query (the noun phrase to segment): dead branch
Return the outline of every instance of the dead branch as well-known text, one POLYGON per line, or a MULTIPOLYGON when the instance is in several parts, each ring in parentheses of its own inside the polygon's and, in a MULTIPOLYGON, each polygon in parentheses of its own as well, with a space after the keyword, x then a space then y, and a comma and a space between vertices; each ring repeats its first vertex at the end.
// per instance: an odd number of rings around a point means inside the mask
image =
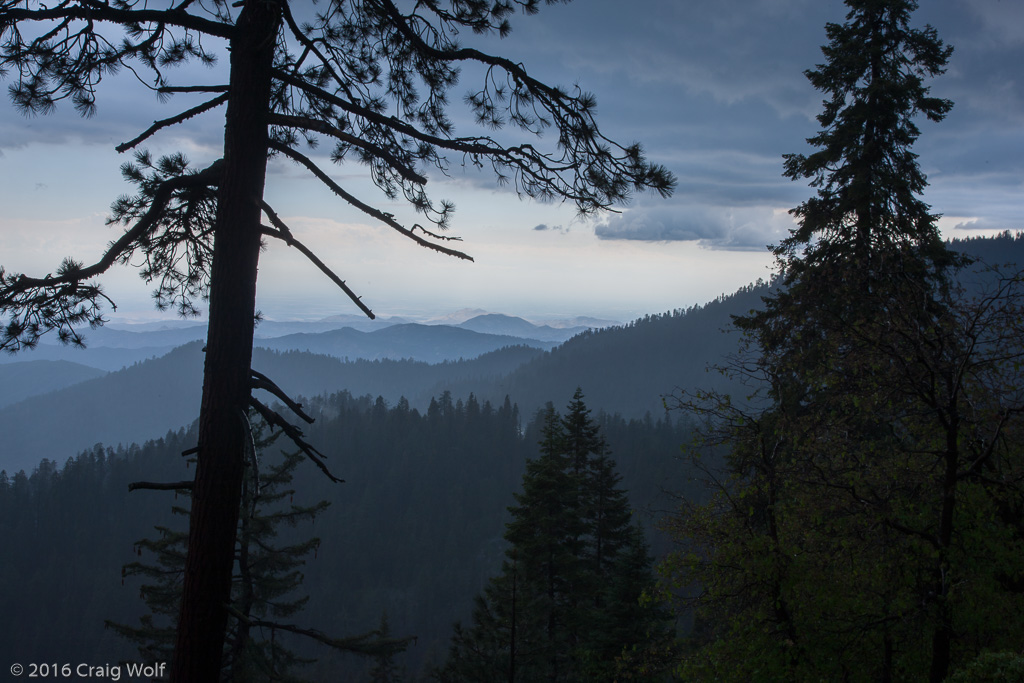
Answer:
POLYGON ((250 405, 259 412, 266 422, 272 426, 280 428, 289 439, 312 460, 331 481, 344 484, 344 480, 334 476, 323 461, 327 457, 303 439, 303 434, 301 430, 287 421, 276 412, 253 397, 250 397, 250 405))
POLYGON ((134 139, 116 146, 115 149, 119 154, 133 148, 162 129, 175 125, 227 102, 229 94, 225 92, 219 96, 169 118, 154 122, 152 126, 134 139))
POLYGON ((252 388, 265 390, 271 393, 279 399, 299 417, 308 423, 312 424, 315 420, 302 410, 302 405, 296 402, 292 399, 275 383, 266 376, 259 372, 251 369, 252 379, 252 388))
POLYGON ((397 231, 422 246, 452 256, 466 260, 473 261, 472 257, 460 251, 455 250, 427 241, 395 221, 392 216, 364 203, 346 191, 304 155, 285 145, 271 141, 269 147, 290 158, 306 168, 338 196, 353 206, 397 231))
POLYGON ((137 490, 192 490, 194 483, 191 481, 167 482, 151 482, 141 481, 129 483, 128 488, 129 492, 137 490))
POLYGON ((327 276, 371 319, 375 319, 375 315, 347 285, 344 281, 325 264, 307 247, 293 236, 291 231, 278 215, 266 202, 261 200, 261 207, 276 229, 261 225, 262 234, 284 241, 288 246, 295 247, 312 263, 327 276))

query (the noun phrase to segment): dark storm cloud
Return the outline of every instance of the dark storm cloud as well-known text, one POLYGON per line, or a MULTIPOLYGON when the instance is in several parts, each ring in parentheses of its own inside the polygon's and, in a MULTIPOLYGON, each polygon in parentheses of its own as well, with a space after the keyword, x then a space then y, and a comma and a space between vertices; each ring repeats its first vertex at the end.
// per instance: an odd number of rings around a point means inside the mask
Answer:
MULTIPOLYGON (((163 100, 130 72, 125 70, 113 76, 105 76, 97 88, 95 116, 84 117, 77 113, 67 100, 58 101, 54 112, 41 116, 24 116, 7 101, 0 105, 0 149, 20 148, 30 144, 97 144, 113 147, 133 138, 147 129, 153 122, 165 119, 204 102, 208 95, 177 94, 163 100)), ((142 147, 166 143, 176 138, 188 138, 193 145, 205 146, 219 143, 223 136, 223 106, 161 132, 143 143, 142 147)), ((167 70, 165 74, 170 84, 212 84, 225 80, 220 64, 210 68, 187 64, 183 67, 167 70)), ((9 85, 12 81, 9 75, 2 83, 9 85)))
MULTIPOLYGON (((493 36, 462 36, 467 44, 523 62, 536 77, 571 88, 575 84, 596 95, 598 121, 607 136, 624 143, 642 141, 650 158, 669 167, 680 180, 671 208, 643 223, 641 207, 601 222, 605 239, 696 239, 720 246, 745 248, 762 234, 757 221, 726 219, 769 207, 794 207, 813 193, 805 184, 781 178, 781 154, 809 151, 804 139, 817 133, 822 95, 811 87, 802 73, 822 61, 826 22, 842 22, 847 9, 840 0, 735 0, 726 6, 711 0, 632 0, 627 11, 619 0, 591 0, 543 7, 537 17, 514 16, 512 36, 501 42, 493 36)), ((1024 82, 1019 73, 1024 59, 1024 3, 1019 0, 928 0, 912 17, 915 27, 930 23, 955 50, 947 74, 929 82, 935 96, 953 99, 956 106, 943 123, 921 122, 922 135, 915 148, 932 185, 925 196, 936 212, 1004 223, 1021 223, 1020 185, 1024 167, 1024 82)), ((156 121, 201 101, 177 96, 166 105, 125 71, 100 87, 97 117, 85 120, 63 105, 56 116, 25 119, 8 106, 0 107, 0 150, 36 143, 88 142, 113 147, 156 121)), ((223 112, 219 108, 153 140, 153 145, 177 142, 173 136, 187 136, 195 146, 217 148, 223 133, 223 112)), ((476 133, 461 97, 480 84, 482 74, 466 69, 451 96, 458 135, 476 133)), ((430 189, 441 197, 445 181, 495 191, 493 174, 464 170, 453 157, 450 181, 433 175, 430 189)), ((227 64, 224 58, 212 71, 193 65, 169 73, 174 82, 218 83, 227 64)), ((523 141, 516 131, 486 131, 498 139, 523 141)), ((549 131, 534 144, 552 150, 558 140, 549 131)), ((361 173, 361 167, 349 166, 334 172, 361 173)))
POLYGON ((694 241, 706 248, 728 250, 761 250, 785 237, 793 224, 786 211, 762 207, 726 208, 708 205, 678 205, 674 206, 642 206, 612 215, 595 226, 595 234, 601 240, 631 240, 665 242, 694 241))

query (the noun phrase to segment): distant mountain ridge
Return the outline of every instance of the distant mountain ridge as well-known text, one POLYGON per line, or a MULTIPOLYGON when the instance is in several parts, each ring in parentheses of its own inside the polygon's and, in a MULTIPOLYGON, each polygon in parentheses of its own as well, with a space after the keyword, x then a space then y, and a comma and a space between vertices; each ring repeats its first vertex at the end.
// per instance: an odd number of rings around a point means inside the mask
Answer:
POLYGON ((548 325, 537 325, 522 318, 500 314, 483 314, 470 319, 460 324, 459 327, 482 333, 534 339, 549 342, 564 342, 576 335, 591 330, 589 326, 559 327, 552 327, 548 325))
MULTIPOLYGON (((446 318, 448 325, 435 321, 430 324, 410 322, 398 317, 373 320, 352 315, 340 315, 313 322, 261 321, 255 331, 255 345, 278 350, 304 350, 352 359, 408 358, 430 362, 471 358, 509 345, 524 344, 543 349, 548 349, 594 327, 605 326, 611 322, 591 319, 594 323, 563 327, 535 324, 518 317, 487 313, 464 318, 480 310, 475 309, 457 312, 446 318)), ((86 349, 59 345, 46 338, 34 350, 15 356, 0 355, 0 365, 27 360, 67 361, 113 372, 141 361, 165 355, 178 346, 194 341, 206 340, 206 325, 183 321, 133 325, 108 325, 85 332, 86 349)))
POLYGON ((315 334, 296 334, 270 339, 257 339, 255 346, 279 351, 296 350, 327 355, 343 359, 408 359, 435 363, 464 359, 468 360, 498 349, 519 344, 544 349, 551 349, 555 343, 506 335, 485 333, 451 326, 408 323, 386 327, 372 332, 361 332, 348 327, 315 334))
POLYGON ((0 365, 0 408, 16 403, 28 397, 59 390, 78 383, 103 376, 105 371, 92 367, 65 361, 33 360, 0 365))
MULTIPOLYGON (((698 307, 646 316, 628 324, 584 332, 559 345, 535 340, 528 345, 516 337, 484 334, 463 327, 396 324, 363 334, 352 329, 305 335, 281 342, 278 351, 255 349, 254 368, 266 372, 288 392, 308 396, 345 390, 357 395, 379 395, 391 403, 404 395, 413 407, 423 410, 430 398, 446 390, 458 398, 474 393, 479 401, 488 400, 498 406, 508 394, 525 416, 548 401, 570 395, 578 385, 584 388, 590 408, 635 417, 664 410, 662 398, 680 390, 708 389, 743 390, 712 369, 738 348, 739 335, 730 331, 732 317, 758 307, 770 287, 757 283, 698 307), (295 351, 295 345, 324 346, 315 353, 295 351), (377 353, 376 360, 357 360, 358 353, 377 353), (376 350, 355 351, 370 338, 376 350), (385 358, 379 349, 386 347, 396 356, 385 358), (335 354, 348 355, 350 362, 341 362, 335 354)), ((112 445, 154 438, 192 422, 198 412, 203 344, 195 341, 160 358, 139 362, 129 368, 0 408, 0 468, 29 467, 44 456, 60 462, 98 441, 112 445)), ((1024 235, 1007 235, 953 242, 953 247, 989 261, 1024 263, 1024 235)), ((474 324, 522 326, 514 317, 489 315, 474 324)), ((125 357, 130 350, 109 348, 96 350, 125 357)))
MULTIPOLYGON (((0 409, 0 470, 30 469, 44 457, 59 463, 98 442, 107 445, 138 443, 190 425, 198 415, 201 393, 203 359, 202 342, 191 342, 163 356, 43 395, 33 396, 0 409)), ((541 354, 542 350, 520 345, 485 353, 474 359, 431 364, 412 360, 358 360, 345 362, 333 357, 292 350, 280 352, 259 348, 254 349, 253 368, 269 376, 286 392, 295 398, 329 394, 345 389, 356 395, 381 395, 393 403, 405 395, 415 407, 425 411, 431 397, 442 393, 455 381, 485 384, 501 383, 499 379, 541 354)), ((257 396, 272 403, 276 399, 259 391, 257 396)))

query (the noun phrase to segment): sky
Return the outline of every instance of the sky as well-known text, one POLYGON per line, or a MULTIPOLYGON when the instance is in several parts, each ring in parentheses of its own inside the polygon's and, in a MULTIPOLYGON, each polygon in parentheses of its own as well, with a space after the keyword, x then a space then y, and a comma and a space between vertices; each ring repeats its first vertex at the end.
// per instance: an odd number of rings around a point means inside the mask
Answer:
MULTIPOLYGON (((451 199, 456 205, 451 231, 476 261, 469 263, 425 250, 334 198, 327 189, 288 161, 270 163, 266 197, 301 239, 333 267, 378 315, 428 318, 468 307, 540 320, 580 316, 625 321, 647 314, 700 304, 772 274, 768 245, 783 239, 794 225, 788 211, 813 194, 811 187, 782 177, 782 154, 811 151, 804 140, 816 133, 822 97, 802 74, 821 61, 826 22, 842 22, 847 9, 839 0, 578 0, 545 7, 536 16, 514 16, 510 37, 466 40, 520 62, 541 80, 595 93, 598 123, 607 136, 621 142, 641 142, 651 160, 666 165, 678 178, 678 189, 670 199, 640 193, 628 206, 588 221, 577 220, 573 205, 522 201, 487 175, 463 170, 456 159, 449 178, 430 175, 427 189, 434 199, 451 199)), ((946 74, 929 82, 933 95, 956 103, 944 122, 921 121, 922 134, 914 148, 930 184, 924 195, 947 238, 1024 229, 1024 4, 1018 0, 925 0, 911 21, 916 28, 929 24, 955 49, 946 74)), ((0 104, 0 264, 10 272, 50 273, 66 255, 92 264, 121 228, 104 225, 111 201, 132 189, 120 178, 119 165, 128 160, 113 147, 190 104, 182 98, 163 103, 133 79, 124 74, 101 83, 96 116, 83 120, 67 105, 50 115, 26 119, 7 102, 0 104)), ((310 320, 359 311, 316 270, 283 244, 271 244, 261 258, 258 307, 271 320, 310 320)), ((145 143, 154 154, 182 151, 199 168, 219 157, 222 108, 145 143)), ((119 307, 111 322, 130 322, 174 317, 154 310, 147 286, 132 267, 115 267, 100 279, 119 307)), ((323 159, 334 180, 410 224, 412 211, 375 193, 362 166, 335 166, 323 159)), ((460 98, 475 85, 477 74, 465 72, 451 99, 459 135, 474 131, 460 98)), ((227 57, 213 71, 191 66, 171 75, 175 82, 217 82, 227 57)), ((554 144, 550 133, 535 144, 554 144)))

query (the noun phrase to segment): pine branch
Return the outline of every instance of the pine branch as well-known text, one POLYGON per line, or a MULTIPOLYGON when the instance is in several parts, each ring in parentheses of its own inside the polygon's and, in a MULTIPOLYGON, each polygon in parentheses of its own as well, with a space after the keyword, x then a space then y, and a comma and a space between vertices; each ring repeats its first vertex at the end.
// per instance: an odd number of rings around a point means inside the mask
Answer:
POLYGON ((269 124, 285 127, 292 127, 321 133, 363 150, 374 156, 383 160, 404 179, 417 184, 424 185, 428 182, 426 177, 418 173, 386 150, 361 138, 346 132, 324 121, 302 116, 279 114, 270 114, 269 119, 269 124))
POLYGON ((397 231, 422 246, 452 256, 466 260, 473 261, 474 259, 463 252, 447 248, 430 242, 420 237, 394 220, 393 216, 364 203, 346 191, 304 155, 285 145, 272 141, 268 146, 304 166, 315 176, 337 195, 353 206, 397 231))
POLYGON ((284 241, 288 246, 295 247, 320 270, 332 280, 371 320, 375 319, 375 315, 347 285, 344 281, 325 264, 309 249, 295 238, 290 230, 273 209, 266 202, 261 200, 261 205, 264 212, 277 229, 275 230, 266 226, 261 226, 262 234, 284 241))
POLYGON ((58 7, 35 10, 11 8, 3 10, 0 15, 4 24, 13 24, 24 21, 38 21, 42 22, 79 20, 87 22, 107 22, 127 26, 152 23, 162 26, 174 26, 221 38, 231 39, 236 32, 235 27, 231 24, 205 19, 177 9, 165 10, 137 9, 119 9, 106 4, 92 4, 88 7, 78 6, 69 6, 64 2, 58 7))
POLYGON ((227 102, 229 94, 225 92, 217 97, 172 117, 155 122, 151 127, 132 140, 114 147, 116 151, 121 153, 133 148, 162 129, 175 125, 227 102))
POLYGON ((25 275, 6 275, 0 267, 0 312, 13 311, 14 315, 0 338, 0 350, 14 351, 34 346, 42 334, 53 329, 58 329, 63 342, 83 343, 73 327, 84 322, 92 326, 103 324, 97 299, 105 299, 116 311, 116 306, 96 285, 84 285, 86 281, 103 273, 115 263, 126 259, 141 241, 156 228, 175 192, 190 187, 215 186, 219 183, 223 160, 218 160, 199 173, 174 177, 160 183, 153 194, 150 206, 140 220, 111 245, 98 262, 86 267, 67 259, 56 274, 34 279, 25 275))

